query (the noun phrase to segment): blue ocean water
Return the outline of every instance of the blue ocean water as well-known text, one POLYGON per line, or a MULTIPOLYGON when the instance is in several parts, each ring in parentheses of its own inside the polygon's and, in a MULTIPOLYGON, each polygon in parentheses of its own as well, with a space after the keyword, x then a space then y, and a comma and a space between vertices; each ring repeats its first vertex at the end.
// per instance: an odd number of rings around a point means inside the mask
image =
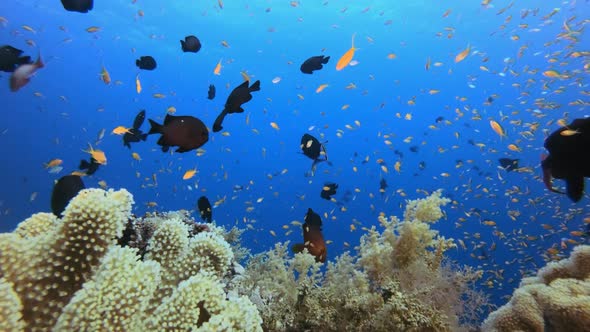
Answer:
POLYGON ((571 53, 588 51, 587 19, 588 1, 490 1, 486 6, 479 1, 226 1, 221 9, 218 1, 98 1, 88 14, 66 12, 58 1, 3 1, 0 5, 0 44, 16 46, 35 59, 39 53, 46 64, 18 93, 8 89, 9 73, 0 72, 3 119, 0 125, 2 165, 0 193, 0 231, 9 231, 32 213, 48 210, 53 181, 77 168, 81 159, 88 159, 88 144, 105 152, 109 162, 84 180, 87 187, 99 186, 99 180, 114 188, 125 187, 135 195, 135 215, 149 211, 194 210, 201 194, 218 203, 212 214, 218 224, 248 228, 243 242, 256 254, 281 241, 301 242, 301 229, 289 223, 302 220, 308 207, 322 215, 325 238, 332 241, 328 248, 328 259, 354 248, 366 228, 376 225, 379 212, 402 217, 404 202, 440 188, 454 202, 445 208, 446 217, 434 226, 444 236, 462 240, 466 246, 449 253, 453 260, 485 271, 480 285, 497 305, 503 303, 523 276, 534 272, 547 261, 567 256, 572 246, 589 240, 574 232, 584 230, 589 204, 587 194, 578 204, 544 189, 539 163, 545 136, 558 128, 558 119, 570 120, 588 115, 588 55, 576 56, 571 53), (243 114, 228 115, 221 133, 211 133, 203 155, 162 153, 154 135, 128 149, 111 130, 120 125, 130 126, 139 110, 146 109, 147 117, 161 122, 170 106, 176 107, 176 114, 200 117, 210 128, 232 89, 243 82, 241 71, 261 82, 261 91, 254 93, 243 114), (314 176, 306 176, 313 162, 302 154, 299 145, 304 132, 315 136, 325 143, 330 163, 319 163, 314 176), (330 55, 330 62, 311 76, 300 73, 300 63, 315 55, 330 55), (203 46, 198 53, 182 53, 179 41, 188 35, 197 35, 203 46), (355 34, 355 65, 336 71, 336 62, 350 47, 355 34), (134 61, 142 55, 152 55, 159 65, 155 71, 138 70, 134 61), (336 203, 319 198, 325 182, 337 182, 336 203), (498 158, 519 158, 519 171, 508 172, 499 168, 498 158), (56 157, 64 161, 61 173, 52 175, 43 165, 56 157), (491 129, 490 119, 500 123, 507 135, 501 137, 491 129), (99 79, 103 65, 113 80, 108 85, 99 79), (207 100, 208 84, 218 87, 215 100, 207 100), (195 168, 199 171, 192 179, 182 180, 183 173, 195 168), (455 57, 469 46, 468 57, 456 64, 455 57), (563 75, 556 79, 542 74, 554 69, 563 75), (144 89, 138 94, 134 83, 137 74, 144 89), (389 184, 383 195, 378 189, 382 178, 389 184), (220 75, 212 73, 219 60, 222 64, 220 75), (97 135, 105 128, 106 134, 97 145, 97 135), (132 158, 132 151, 141 155, 141 162, 132 158), (329 84, 322 92, 315 93, 321 84, 329 84), (88 27, 99 27, 99 32, 86 32, 88 27))

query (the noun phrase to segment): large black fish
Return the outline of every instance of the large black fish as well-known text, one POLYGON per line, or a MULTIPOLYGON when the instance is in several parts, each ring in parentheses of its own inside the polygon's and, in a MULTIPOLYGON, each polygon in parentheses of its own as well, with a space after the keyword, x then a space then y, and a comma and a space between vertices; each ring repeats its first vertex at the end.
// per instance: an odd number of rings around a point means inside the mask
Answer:
POLYGON ((245 81, 240 85, 232 90, 226 101, 225 106, 223 110, 218 116, 215 121, 213 127, 213 132, 218 132, 223 129, 222 124, 224 119, 227 114, 238 113, 243 113, 244 111, 241 106, 251 100, 252 98, 251 92, 258 91, 260 90, 260 81, 258 80, 249 86, 249 81, 245 81))
POLYGON ((312 74, 314 70, 319 70, 323 68, 323 64, 327 64, 330 58, 329 56, 313 56, 308 59, 301 65, 300 69, 302 73, 308 74, 312 74))
POLYGON ((544 146, 549 151, 549 155, 544 158, 541 163, 544 183, 551 192, 563 193, 552 186, 552 178, 562 179, 566 181, 566 194, 572 201, 577 202, 581 199, 584 193, 584 177, 590 177, 590 118, 584 118, 576 119, 570 124, 553 132, 545 141, 544 146))
POLYGON ((181 46, 183 52, 191 52, 195 53, 199 51, 201 49, 201 45, 200 40, 196 37, 192 35, 190 35, 185 37, 185 40, 180 40, 181 46))
POLYGON ((85 170, 86 175, 91 175, 95 173, 98 169, 101 164, 97 162, 94 158, 90 157, 90 161, 82 160, 80 161, 79 168, 81 170, 85 170))
POLYGON ((61 217, 62 214, 68 204, 72 198, 76 196, 78 192, 85 188, 85 186, 80 176, 76 175, 67 175, 60 178, 54 185, 51 197, 51 207, 52 211, 57 217, 61 217))
POLYGON ((294 244, 291 249, 296 253, 302 252, 305 248, 311 255, 315 256, 316 262, 325 262, 327 255, 327 251, 326 244, 323 237, 322 230, 322 222, 321 217, 310 208, 309 207, 304 219, 305 223, 302 225, 303 233, 303 239, 304 243, 294 244))
POLYGON ((328 200, 331 200, 332 197, 331 196, 336 194, 338 186, 338 184, 334 183, 326 183, 322 189, 321 193, 320 194, 321 198, 328 200))
POLYGON ((190 116, 174 116, 167 113, 163 126, 150 119, 151 128, 148 134, 162 134, 157 143, 157 144, 162 146, 162 152, 167 152, 171 146, 177 146, 176 152, 186 152, 200 147, 208 141, 209 135, 208 129, 200 119, 190 116))
POLYGON ((30 56, 20 56, 24 52, 21 50, 16 48, 9 45, 4 46, 0 47, 0 70, 7 72, 14 72, 19 65, 28 64, 32 63, 30 56))
POLYGON ((212 222, 212 208, 210 203, 206 196, 201 196, 198 200, 198 207, 200 214, 201 218, 207 222, 210 223, 212 222))
POLYGON ((157 66, 155 59, 151 56, 141 56, 140 58, 136 60, 136 66, 141 69, 146 70, 154 70, 157 66))
POLYGON ((519 163, 518 165, 519 159, 502 158, 498 159, 498 160, 502 168, 507 171, 512 171, 519 168, 519 163))
POLYGON ((71 11, 83 13, 87 13, 89 11, 93 9, 93 0, 61 0, 61 2, 63 6, 67 11, 71 11))
POLYGON ((130 142, 135 142, 146 141, 147 137, 147 134, 143 133, 140 129, 145 119, 145 114, 146 114, 145 110, 141 110, 136 116, 133 125, 133 127, 129 129, 129 131, 124 134, 123 137, 124 146, 131 148, 130 142))
POLYGON ((215 97, 216 93, 216 89, 214 85, 212 84, 210 84, 208 90, 208 97, 206 97, 210 100, 213 100, 215 97))

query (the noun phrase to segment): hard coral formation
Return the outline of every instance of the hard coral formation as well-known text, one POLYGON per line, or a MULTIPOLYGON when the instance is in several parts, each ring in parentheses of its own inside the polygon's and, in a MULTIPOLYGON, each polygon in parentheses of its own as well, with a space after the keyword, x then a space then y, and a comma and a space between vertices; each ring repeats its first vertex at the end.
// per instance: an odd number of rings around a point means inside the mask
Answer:
POLYGON ((179 213, 149 216, 149 222, 131 216, 132 196, 125 190, 107 192, 99 189, 82 190, 70 203, 61 220, 49 219, 43 214, 34 215, 14 233, 0 234, 0 330, 19 331, 99 331, 164 329, 180 331, 197 330, 221 330, 260 331, 261 319, 253 304, 245 297, 226 297, 224 277, 231 278, 234 256, 230 246, 223 238, 224 230, 215 226, 203 228, 193 225, 179 213), (170 319, 172 312, 176 314, 175 319, 170 319))
POLYGON ((325 273, 321 273, 319 264, 308 253, 300 253, 289 259, 287 252, 288 244, 279 244, 271 251, 254 257, 249 263, 245 274, 233 285, 238 292, 249 296, 261 313, 265 330, 274 331, 311 330, 334 331, 458 330, 469 327, 460 323, 470 318, 475 304, 481 304, 482 295, 472 290, 471 285, 481 275, 468 269, 461 270, 442 263, 442 257, 445 250, 454 246, 453 241, 442 238, 429 226, 443 215, 440 207, 450 202, 438 191, 423 200, 409 202, 403 223, 394 217, 379 217, 384 230, 380 232, 373 228, 362 237, 356 257, 346 253, 329 262, 325 273))
POLYGON ((581 245, 574 248, 569 258, 556 262, 552 262, 540 270, 536 276, 523 279, 519 287, 514 293, 509 303, 508 303, 489 315, 482 325, 483 331, 590 331, 590 245, 581 245))

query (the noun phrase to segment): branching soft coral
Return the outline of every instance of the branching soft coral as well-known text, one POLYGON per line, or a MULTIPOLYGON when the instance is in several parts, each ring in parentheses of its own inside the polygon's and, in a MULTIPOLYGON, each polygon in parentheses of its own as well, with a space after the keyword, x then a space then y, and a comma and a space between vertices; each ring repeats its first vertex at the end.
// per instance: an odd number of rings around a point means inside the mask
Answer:
POLYGON ((313 256, 300 253, 289 259, 285 245, 277 245, 274 250, 254 257, 250 262, 242 279, 234 286, 241 294, 251 294, 252 301, 258 306, 264 321, 264 328, 271 331, 306 330, 338 331, 449 330, 460 330, 460 316, 464 314, 462 296, 470 289, 467 285, 478 278, 480 274, 472 273, 462 274, 460 270, 450 270, 442 263, 445 250, 454 246, 453 242, 440 237, 429 225, 444 215, 439 207, 449 202, 437 191, 425 199, 409 202, 403 223, 394 217, 386 219, 383 215, 378 220, 384 228, 380 233, 374 226, 361 239, 356 257, 346 253, 329 262, 325 274, 319 274, 316 265, 312 264, 313 256))

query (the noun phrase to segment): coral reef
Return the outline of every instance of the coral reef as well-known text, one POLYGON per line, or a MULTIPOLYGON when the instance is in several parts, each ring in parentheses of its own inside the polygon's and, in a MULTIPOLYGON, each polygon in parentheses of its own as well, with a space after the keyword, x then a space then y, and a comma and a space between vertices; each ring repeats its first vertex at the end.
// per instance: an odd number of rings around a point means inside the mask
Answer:
POLYGON ((0 234, 0 331, 138 331, 142 330, 209 331, 261 331, 261 319, 254 305, 244 296, 227 296, 224 288, 235 272, 234 255, 224 236, 235 238, 240 234, 212 225, 205 227, 196 225, 182 212, 134 218, 130 214, 133 198, 126 190, 108 191, 97 189, 87 189, 81 191, 68 205, 61 220, 46 214, 37 214, 20 224, 14 233, 0 234))
POLYGON ((523 279, 518 289, 516 289, 509 303, 508 303, 489 315, 482 325, 482 331, 590 331, 590 245, 580 245, 574 248, 569 258, 556 262, 552 262, 538 271, 536 276, 523 279))
POLYGON ((230 285, 236 293, 247 295, 258 308, 262 316, 264 329, 270 331, 388 331, 419 330, 456 331, 472 327, 475 306, 485 302, 482 294, 472 290, 472 283, 480 278, 481 274, 470 269, 460 270, 443 262, 444 251, 455 246, 453 241, 442 238, 429 226, 443 216, 441 208, 450 201, 441 197, 441 191, 436 191, 425 199, 408 202, 404 222, 394 217, 386 218, 382 215, 379 220, 384 229, 381 233, 374 227, 363 236, 355 256, 346 253, 327 263, 326 272, 322 273, 321 264, 305 251, 290 258, 288 254, 288 244, 277 244, 273 250, 253 257, 247 266, 245 274, 235 279, 230 285))

